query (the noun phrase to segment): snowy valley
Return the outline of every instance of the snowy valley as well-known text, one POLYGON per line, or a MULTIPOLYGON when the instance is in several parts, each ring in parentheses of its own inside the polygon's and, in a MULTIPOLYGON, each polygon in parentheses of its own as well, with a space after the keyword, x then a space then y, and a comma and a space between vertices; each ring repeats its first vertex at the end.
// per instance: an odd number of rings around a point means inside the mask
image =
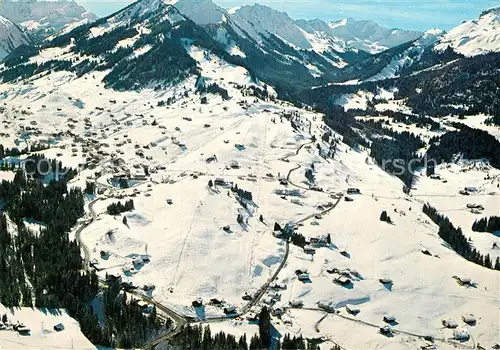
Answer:
POLYGON ((498 86, 498 11, 485 11, 478 21, 463 24, 450 32, 398 33, 382 42, 385 31, 378 29, 372 37, 347 39, 358 27, 352 22, 293 21, 288 15, 257 5, 225 10, 209 1, 170 1, 142 0, 104 19, 70 26, 32 46, 21 46, 0 63, 0 181, 0 274, 0 281, 13 287, 0 292, 0 345, 6 349, 42 347, 49 348, 219 348, 220 344, 202 337, 209 326, 212 336, 221 331, 240 340, 239 348, 298 348, 288 338, 295 337, 314 349, 491 349, 499 346, 500 282, 500 176, 500 142, 498 86), (49 170, 26 168, 49 159, 49 170), (68 271, 51 271, 50 264, 68 271), (341 26, 353 26, 344 33, 341 26), (16 261, 20 268, 8 268, 16 261))

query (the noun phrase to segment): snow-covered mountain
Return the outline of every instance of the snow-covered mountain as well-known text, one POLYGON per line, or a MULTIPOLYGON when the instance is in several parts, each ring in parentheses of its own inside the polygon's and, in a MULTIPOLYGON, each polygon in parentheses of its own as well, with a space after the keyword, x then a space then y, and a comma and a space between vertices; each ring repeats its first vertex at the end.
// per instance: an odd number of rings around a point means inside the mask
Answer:
POLYGON ((17 47, 23 44, 28 44, 28 39, 22 30, 15 24, 13 22, 2 16, 0 16, 0 61, 17 47))
POLYGON ((437 51, 443 51, 449 47, 453 48, 457 52, 465 56, 473 56, 493 52, 500 52, 500 7, 496 7, 483 12, 477 20, 466 21, 453 29, 443 37, 435 47, 437 51))
POLYGON ((417 31, 413 31, 398 29, 391 29, 383 27, 373 21, 362 20, 358 21, 351 18, 328 23, 330 30, 330 35, 338 38, 344 41, 350 46, 372 53, 377 53, 385 50, 419 38, 424 33, 417 31))
POLYGON ((374 81, 393 78, 397 77, 402 69, 409 67, 420 60, 424 51, 436 43, 444 33, 442 30, 436 29, 432 29, 427 31, 419 38, 413 42, 411 46, 399 53, 394 55, 390 62, 376 74, 365 80, 368 81, 374 81))
POLYGON ((21 0, 19 1, 5 0, 0 2, 0 14, 30 31, 43 36, 53 33, 72 23, 98 19, 95 15, 89 12, 83 7, 79 5, 74 1, 65 0, 53 1, 21 0))
MULTIPOLYGON (((219 7, 209 0, 146 0, 137 2, 106 18, 92 23, 72 24, 57 34, 50 37, 31 51, 22 53, 21 61, 39 65, 36 71, 49 70, 49 65, 44 65, 47 55, 42 52, 59 47, 59 54, 51 57, 51 64, 59 64, 67 70, 82 74, 94 69, 111 70, 105 79, 109 85, 125 88, 148 85, 151 81, 173 83, 197 72, 196 63, 190 55, 191 45, 214 53, 226 62, 247 68, 252 76, 273 86, 280 85, 286 89, 298 84, 318 84, 331 80, 335 74, 350 63, 369 54, 351 48, 320 33, 308 33, 302 29, 287 15, 263 6, 255 5, 227 11, 219 7), (143 74, 157 63, 165 66, 163 70, 143 74), (148 61, 150 66, 143 66, 148 61), (137 74, 138 79, 131 79, 137 74)), ((17 72, 13 75, 7 74, 11 79, 23 70, 11 68, 17 72)), ((19 62, 14 58, 7 66, 19 62)))

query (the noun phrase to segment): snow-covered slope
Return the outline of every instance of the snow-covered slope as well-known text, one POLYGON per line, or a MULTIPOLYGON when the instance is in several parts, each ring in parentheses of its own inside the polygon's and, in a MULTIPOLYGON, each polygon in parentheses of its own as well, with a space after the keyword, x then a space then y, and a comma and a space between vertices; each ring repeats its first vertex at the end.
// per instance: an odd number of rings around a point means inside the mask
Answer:
POLYGON ((437 42, 443 33, 443 31, 436 29, 432 29, 425 32, 423 36, 414 41, 413 45, 402 52, 394 56, 390 63, 379 72, 365 81, 374 81, 393 78, 397 77, 401 69, 411 66, 415 62, 419 61, 425 49, 429 48, 437 42))
MULTIPOLYGON (((191 317, 207 318, 223 316, 222 308, 210 305, 195 310, 190 303, 197 298, 221 298, 242 310, 247 302, 241 299, 243 293, 260 289, 277 271, 277 282, 287 287, 283 290, 270 289, 255 310, 267 303, 285 307, 282 319, 273 316, 272 322, 282 335, 287 333, 325 339, 320 349, 331 349, 333 341, 348 349, 414 349, 428 345, 423 337, 433 337, 438 349, 473 348, 477 342, 490 349, 498 340, 498 272, 474 264, 456 254, 438 235, 438 228, 421 212, 422 204, 428 201, 459 223, 478 249, 488 249, 494 258, 500 253, 490 247, 500 241, 495 235, 472 233, 469 228, 477 216, 465 210, 468 201, 485 205, 488 214, 496 212, 498 196, 488 195, 497 188, 500 172, 496 169, 487 170, 492 180, 486 180, 484 171, 439 168, 438 172, 449 182, 424 179, 416 183, 416 196, 403 194, 401 182, 374 164, 366 150, 354 151, 340 140, 334 147, 336 157, 324 159, 318 147, 327 152, 331 145, 321 137, 329 131, 336 140, 342 137, 324 126, 322 115, 292 107, 281 101, 249 96, 250 86, 256 87, 244 68, 227 64, 216 56, 189 45, 189 55, 196 60, 202 76, 228 89, 231 101, 209 93, 205 104, 200 102, 200 94, 194 91, 195 79, 189 79, 179 85, 155 90, 153 86, 139 91, 115 91, 105 88, 101 82, 105 71, 79 76, 62 70, 36 79, 0 85, 1 123, 8 125, 9 136, 0 136, 0 143, 10 146, 33 121, 38 125, 23 138, 32 142, 50 138, 53 147, 43 153, 75 168, 80 163, 95 164, 95 169, 83 169, 71 184, 84 186, 86 181, 96 181, 106 192, 94 207, 98 219, 80 233, 91 259, 102 269, 98 274, 116 273, 136 285, 154 283, 153 299, 191 317), (272 235, 272 225, 295 222, 299 233, 308 239, 330 233, 332 244, 326 247, 315 247, 315 255, 272 235), (127 172, 139 174, 142 166, 148 166, 151 175, 138 180, 132 188, 120 190, 108 180, 127 172), (128 226, 106 213, 106 206, 124 199, 134 199, 135 210, 124 213, 128 226), (253 194, 253 200, 242 206, 234 192, 220 184, 211 189, 207 184, 219 177, 232 182, 253 194), (453 330, 442 327, 442 319, 452 319, 471 336, 468 341, 459 342, 453 339, 453 330), (385 314, 394 314, 393 336, 385 337, 378 332, 385 314), (466 198, 451 195, 472 182, 481 191, 466 198), (351 283, 342 286, 332 281, 339 275, 328 273, 334 268, 349 276, 351 283), (315 184, 324 191, 311 190, 304 174, 313 164, 315 184), (360 188, 361 195, 348 195, 354 202, 336 199, 349 187, 360 188), (326 316, 317 303, 322 300, 330 301, 337 311, 326 316), (473 286, 460 286, 452 276, 472 277, 473 286), (311 280, 303 283, 296 276, 297 269, 307 269, 311 280), (471 326, 462 322, 462 315, 475 314, 477 322, 471 326), (382 210, 389 211, 393 225, 379 221, 382 210), (345 309, 346 304, 355 304, 361 312, 352 316, 345 309), (289 302, 298 299, 304 303, 304 309, 290 308, 289 302), (137 263, 139 254, 147 255, 150 261, 137 263), (389 277, 394 283, 385 286, 378 281, 389 277), (337 202, 330 212, 314 216, 337 202), (279 178, 289 175, 289 182, 280 183, 279 178), (237 222, 238 213, 244 216, 243 224, 237 222), (12 118, 24 111, 23 118, 12 118), (104 259, 100 250, 109 253, 104 259)), ((218 324, 231 334, 240 327, 249 333, 258 326, 242 318, 237 321, 221 320, 218 324)))
POLYGON ((70 317, 64 309, 54 309, 22 307, 14 308, 10 307, 8 308, 0 304, 0 315, 7 317, 6 328, 1 330, 1 337, 2 349, 89 349, 87 350, 98 349, 81 333, 80 326, 76 320, 70 317), (21 335, 12 327, 18 324, 22 324, 31 330, 28 335, 21 335), (53 327, 60 323, 64 326, 64 330, 60 332, 55 331, 53 327))
POLYGON ((216 5, 213 1, 209 0, 166 0, 165 3, 175 6, 183 15, 185 15, 195 22, 200 25, 204 25, 218 23, 223 21, 226 14, 224 9, 216 5))
POLYGON ((35 1, 24 0, 16 1, 6 0, 0 2, 0 14, 14 22, 22 26, 28 30, 40 35, 52 33, 59 30, 72 23, 84 20, 95 20, 97 17, 75 2, 71 0, 47 1, 35 1))
POLYGON ((417 31, 410 31, 399 29, 391 29, 382 27, 375 22, 366 20, 358 21, 349 18, 339 21, 328 23, 331 35, 341 39, 351 46, 371 53, 377 53, 382 51, 416 39, 423 34, 417 31))
POLYGON ((28 40, 26 36, 20 28, 11 21, 4 17, 0 15, 0 60, 1 60, 17 47, 23 44, 27 44, 28 40))
POLYGON ((500 6, 483 12, 480 17, 476 20, 467 21, 453 29, 449 33, 445 34, 436 46, 435 49, 439 51, 443 51, 449 47, 453 48, 457 52, 466 56, 473 56, 493 52, 500 52, 500 6))

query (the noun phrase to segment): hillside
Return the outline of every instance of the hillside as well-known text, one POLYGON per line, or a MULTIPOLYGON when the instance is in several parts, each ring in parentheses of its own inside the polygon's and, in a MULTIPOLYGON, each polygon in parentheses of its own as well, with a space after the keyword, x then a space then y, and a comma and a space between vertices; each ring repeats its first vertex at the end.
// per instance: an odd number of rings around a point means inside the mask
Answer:
POLYGON ((500 52, 500 6, 483 12, 477 20, 466 21, 452 30, 444 36, 436 46, 435 50, 442 51, 449 47, 461 54, 467 56, 473 56, 495 52, 500 52))
POLYGON ((28 39, 21 29, 8 19, 4 17, 0 16, 0 61, 9 54, 16 48, 21 45, 26 45, 29 41, 28 39))
POLYGON ((35 37, 43 38, 60 30, 66 26, 77 22, 97 20, 97 17, 78 4, 74 1, 65 0, 59 1, 31 1, 23 0, 17 1, 5 0, 0 3, 0 15, 9 19, 29 32, 35 37))

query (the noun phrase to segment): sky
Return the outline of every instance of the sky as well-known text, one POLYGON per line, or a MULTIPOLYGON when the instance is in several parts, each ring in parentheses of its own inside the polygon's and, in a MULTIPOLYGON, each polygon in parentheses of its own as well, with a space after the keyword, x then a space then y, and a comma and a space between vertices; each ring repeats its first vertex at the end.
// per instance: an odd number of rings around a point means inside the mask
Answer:
MULTIPOLYGON (((319 18, 326 21, 338 20, 345 18, 353 18, 359 20, 373 20, 386 27, 419 30, 426 30, 432 28, 437 28, 448 30, 460 24, 465 20, 476 19, 483 10, 495 6, 500 6, 500 0, 339 0, 223 0, 213 0, 220 6, 226 8, 256 3, 269 6, 277 10, 287 12, 293 19, 312 19, 319 18)), ((106 16, 132 2, 131 0, 78 0, 76 1, 98 16, 106 16)))

